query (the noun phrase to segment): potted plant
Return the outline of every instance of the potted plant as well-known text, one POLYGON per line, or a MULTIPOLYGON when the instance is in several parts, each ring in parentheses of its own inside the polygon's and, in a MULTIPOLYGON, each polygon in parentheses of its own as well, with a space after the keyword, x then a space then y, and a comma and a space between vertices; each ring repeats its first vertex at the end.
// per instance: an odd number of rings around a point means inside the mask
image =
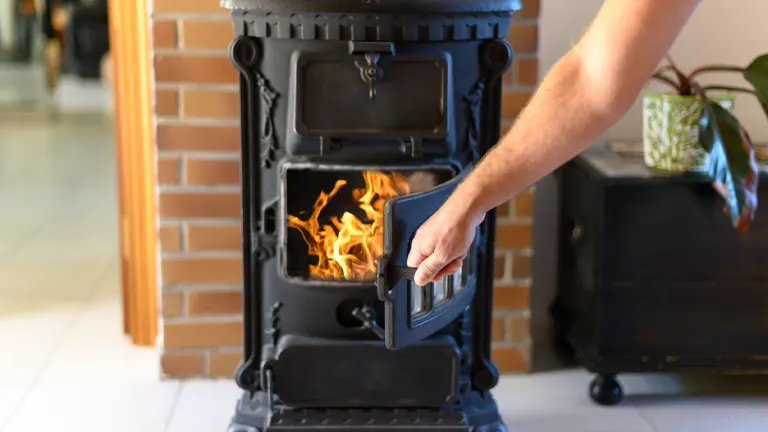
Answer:
POLYGON ((734 93, 747 93, 756 96, 768 117, 768 53, 755 58, 747 67, 728 65, 708 65, 700 67, 685 75, 668 55, 666 63, 654 73, 653 78, 672 87, 674 93, 645 93, 643 103, 643 148, 645 164, 653 169, 671 172, 699 172, 710 177, 714 187, 726 200, 726 210, 735 229, 744 233, 752 222, 757 205, 758 169, 754 147, 749 136, 733 113, 734 93), (714 72, 739 73, 750 86, 702 85, 696 80, 700 75, 714 72))

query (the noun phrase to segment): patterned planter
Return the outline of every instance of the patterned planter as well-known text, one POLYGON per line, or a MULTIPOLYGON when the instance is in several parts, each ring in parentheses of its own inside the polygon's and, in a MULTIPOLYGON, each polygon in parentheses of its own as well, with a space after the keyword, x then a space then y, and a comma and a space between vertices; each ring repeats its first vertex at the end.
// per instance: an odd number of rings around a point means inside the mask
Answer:
MULTIPOLYGON (((698 124, 703 108, 703 103, 698 97, 669 94, 648 93, 643 96, 643 147, 645 164, 650 168, 663 171, 678 173, 705 170, 708 163, 708 155, 706 151, 701 145, 698 138, 699 133, 698 124)), ((730 95, 709 96, 730 112, 733 111, 734 97, 730 95)))

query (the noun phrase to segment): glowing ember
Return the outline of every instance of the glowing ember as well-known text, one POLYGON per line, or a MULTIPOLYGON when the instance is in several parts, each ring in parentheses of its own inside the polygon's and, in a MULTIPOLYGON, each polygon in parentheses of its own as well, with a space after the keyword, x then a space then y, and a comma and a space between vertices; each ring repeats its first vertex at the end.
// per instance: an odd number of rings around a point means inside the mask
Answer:
POLYGON ((317 257, 318 261, 316 265, 309 265, 310 276, 317 279, 359 281, 372 280, 375 275, 377 261, 383 255, 383 213, 384 205, 388 199, 410 193, 410 188, 406 177, 398 173, 386 174, 376 171, 366 171, 362 173, 366 188, 352 189, 351 196, 365 215, 365 221, 349 212, 344 212, 340 218, 334 215, 330 219, 331 225, 320 225, 319 218, 321 213, 331 199, 341 192, 347 181, 339 179, 330 193, 321 192, 314 204, 312 213, 308 219, 304 220, 292 215, 288 215, 288 226, 299 230, 308 247, 308 254, 317 257))

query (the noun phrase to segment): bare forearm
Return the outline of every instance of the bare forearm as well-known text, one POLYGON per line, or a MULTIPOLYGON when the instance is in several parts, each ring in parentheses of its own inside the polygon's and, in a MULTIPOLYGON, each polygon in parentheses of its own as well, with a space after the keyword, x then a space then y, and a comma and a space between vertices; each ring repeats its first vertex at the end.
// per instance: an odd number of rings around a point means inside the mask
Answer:
POLYGON ((475 169, 471 176, 462 184, 456 194, 460 201, 468 203, 479 212, 483 213, 507 201, 560 165, 564 163, 590 145, 622 114, 621 107, 613 107, 609 101, 603 101, 592 92, 593 87, 584 73, 580 61, 573 56, 566 56, 553 67, 512 128, 475 169))
POLYGON ((457 203, 455 208, 468 207, 474 218, 507 201, 586 148, 626 112, 701 0, 606 0, 590 28, 576 46, 551 69, 509 133, 486 155, 473 172, 459 187, 449 201, 457 203))

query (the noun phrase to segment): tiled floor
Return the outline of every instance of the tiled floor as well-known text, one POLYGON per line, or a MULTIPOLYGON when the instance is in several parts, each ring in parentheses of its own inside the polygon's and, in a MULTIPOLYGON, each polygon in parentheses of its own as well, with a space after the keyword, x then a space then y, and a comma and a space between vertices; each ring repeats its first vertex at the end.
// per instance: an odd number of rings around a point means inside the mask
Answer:
POLYGON ((6 114, 13 111, 31 113, 55 112, 59 110, 66 112, 91 112, 109 107, 112 102, 111 92, 106 90, 103 84, 97 80, 86 80, 70 75, 63 75, 60 79, 57 87, 53 92, 49 92, 46 82, 44 66, 40 61, 31 64, 0 62, 0 114, 6 114))
MULTIPOLYGON (((183 382, 159 379, 158 351, 133 347, 122 338, 117 263, 114 166, 111 129, 102 116, 63 116, 56 125, 37 118, 14 121, 0 118, 0 432, 88 431, 135 432, 224 432, 239 394, 232 382, 195 380, 183 382)), ((511 432, 768 432, 768 380, 754 377, 713 378, 688 382, 668 376, 631 376, 622 378, 630 397, 620 407, 598 408, 585 395, 590 376, 579 370, 503 378, 495 393, 511 432)))

